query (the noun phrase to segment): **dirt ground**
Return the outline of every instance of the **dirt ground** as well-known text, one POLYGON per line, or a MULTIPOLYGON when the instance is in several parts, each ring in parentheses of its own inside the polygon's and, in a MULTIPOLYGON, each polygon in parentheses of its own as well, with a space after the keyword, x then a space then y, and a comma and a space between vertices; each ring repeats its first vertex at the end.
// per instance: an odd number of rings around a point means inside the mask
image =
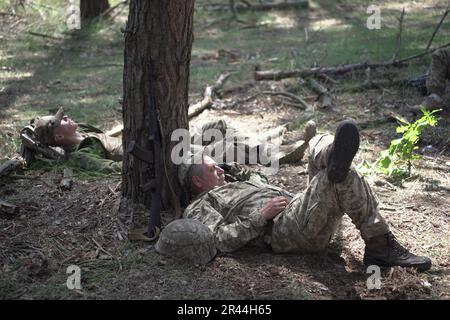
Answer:
MULTIPOLYGON (((450 121, 448 113, 441 113, 437 127, 426 131, 421 139, 419 151, 426 150, 422 158, 415 163, 414 176, 398 184, 380 175, 370 178, 369 182, 379 198, 381 211, 400 242, 417 254, 430 256, 433 268, 425 273, 400 268, 382 270, 381 289, 369 290, 366 282, 369 276, 362 262, 364 244, 358 231, 346 216, 327 250, 319 254, 275 254, 264 248, 247 247, 231 254, 221 255, 205 266, 185 264, 157 254, 152 243, 129 242, 121 238, 116 225, 116 215, 120 193, 120 177, 76 178, 70 192, 59 189, 62 171, 25 170, 20 176, 0 179, 0 199, 19 207, 19 213, 10 217, 0 215, 0 299, 450 299, 450 152, 449 143, 450 121), (66 285, 68 277, 67 268, 73 264, 81 268, 81 290, 69 290, 66 285)), ((284 143, 294 142, 299 137, 306 121, 313 119, 321 132, 332 132, 339 121, 347 117, 355 119, 361 130, 361 148, 355 159, 355 165, 364 160, 373 161, 396 135, 396 122, 386 114, 394 112, 410 120, 415 118, 406 108, 419 103, 423 98, 416 89, 399 87, 379 88, 354 93, 334 91, 334 108, 320 109, 312 92, 303 97, 314 108, 301 110, 285 104, 280 99, 259 94, 263 90, 288 91, 299 83, 295 79, 276 82, 253 83, 248 89, 222 95, 215 100, 213 107, 191 121, 191 125, 200 125, 210 120, 221 118, 244 133, 253 135, 289 122, 294 124, 285 135, 284 143)), ((300 163, 281 165, 277 174, 269 177, 270 182, 293 193, 302 192, 307 184, 307 165, 305 157, 300 163)), ((48 80, 36 85, 25 82, 8 86, 8 94, 1 96, 14 112, 12 100, 26 104, 50 86, 72 86, 48 80)), ((2 144, 16 135, 17 131, 4 116, 0 120, 2 144)), ((200 70, 203 65, 217 63, 217 57, 210 61, 198 53, 193 56, 193 68, 200 70)), ((193 75, 196 90, 190 98, 191 102, 198 101, 202 86, 197 71, 193 75)), ((110 45, 108 54, 121 54, 122 49, 110 45)), ((93 95, 84 88, 71 89, 80 91, 83 97, 93 95)), ((173 219, 173 214, 165 213, 163 219, 166 224, 173 219)), ((373 77, 390 77, 388 69, 373 77)), ((355 82, 364 77, 363 73, 350 76, 355 82)), ((423 68, 423 61, 419 61, 410 67, 423 68)), ((11 144, 2 150, 14 150, 15 145, 11 144)), ((336 77, 337 81, 345 82, 349 79, 336 77)), ((117 116, 112 110, 108 117, 117 116)), ((241 48, 241 57, 247 52, 241 48)), ((101 74, 105 78, 117 78, 101 74)), ((61 54, 60 60, 68 59, 61 54)), ((29 115, 19 114, 22 119, 29 115)), ((320 16, 320 9, 314 12, 320 16)))
MULTIPOLYGON (((120 193, 120 179, 76 180, 71 191, 61 191, 58 186, 62 175, 48 172, 32 172, 24 179, 1 180, 0 195, 5 201, 19 205, 21 213, 13 218, 0 220, 0 253, 2 264, 0 283, 1 298, 14 299, 58 298, 69 299, 187 299, 430 299, 450 299, 449 250, 450 213, 449 156, 447 146, 438 146, 440 153, 423 160, 418 168, 420 177, 406 182, 400 187, 381 179, 371 182, 382 203, 382 212, 398 239, 415 253, 430 256, 433 261, 433 269, 420 275, 412 270, 396 268, 383 271, 381 290, 368 290, 366 284, 368 276, 362 262, 364 246, 359 233, 348 218, 344 218, 340 228, 326 252, 313 255, 280 255, 261 248, 246 248, 232 254, 221 255, 205 266, 190 266, 156 254, 153 244, 122 241, 115 225, 115 212, 120 193), (82 290, 69 291, 66 287, 66 270, 69 265, 81 266, 82 290)), ((239 109, 206 111, 194 121, 199 124, 208 119, 220 117, 238 128, 253 127, 265 129, 302 115, 302 111, 283 106, 270 99, 263 98, 240 105, 239 109), (256 113, 251 110, 256 106, 265 111, 256 113)), ((306 162, 281 166, 278 174, 269 177, 271 182, 292 192, 301 192, 307 184, 306 162)), ((394 123, 389 123, 375 128, 362 130, 362 149, 355 162, 373 157, 372 150, 367 147, 385 131, 393 132, 394 123)), ((316 121, 329 124, 330 129, 344 114, 321 110, 316 116, 316 121)), ((377 92, 352 98, 356 105, 377 96, 377 92)), ((341 107, 347 110, 345 102, 348 97, 340 96, 341 107)), ((165 215, 165 222, 170 221, 171 215, 165 215)), ((448 129, 448 118, 442 120, 448 129)), ((358 119, 361 124, 366 119, 358 119)))

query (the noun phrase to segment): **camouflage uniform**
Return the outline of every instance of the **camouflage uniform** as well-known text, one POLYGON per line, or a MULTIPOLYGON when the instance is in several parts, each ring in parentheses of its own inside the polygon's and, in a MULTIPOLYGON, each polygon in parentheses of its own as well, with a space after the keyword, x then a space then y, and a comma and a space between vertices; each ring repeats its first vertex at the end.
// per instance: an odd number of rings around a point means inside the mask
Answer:
POLYGON ((344 182, 339 184, 331 183, 328 179, 325 168, 333 139, 332 135, 321 135, 313 138, 309 143, 309 186, 305 192, 291 196, 281 189, 264 183, 250 181, 229 183, 198 196, 185 210, 184 217, 196 219, 208 226, 215 235, 216 248, 222 252, 230 252, 248 244, 265 242, 276 252, 314 252, 322 250, 326 247, 335 231, 344 212, 348 214, 365 239, 384 234, 389 231, 385 220, 379 215, 378 202, 364 178, 352 168, 344 182), (260 212, 261 208, 271 199, 279 195, 287 196, 289 203, 285 210, 281 213, 271 222, 265 221, 260 212))
POLYGON ((316 126, 314 122, 310 121, 306 124, 303 139, 288 145, 281 145, 281 138, 286 128, 285 126, 275 128, 274 132, 268 132, 259 137, 244 137, 235 129, 228 126, 224 120, 209 122, 199 129, 195 127, 190 131, 191 139, 191 152, 194 154, 201 154, 209 156, 219 163, 226 163, 235 162, 243 164, 254 164, 273 165, 274 160, 278 164, 293 163, 301 160, 307 148, 307 143, 316 133, 316 126), (209 129, 213 129, 220 133, 223 139, 216 141, 212 139, 205 134, 209 129))
POLYGON ((236 129, 229 127, 224 120, 220 120, 207 123, 200 128, 195 127, 190 130, 191 140, 191 150, 193 154, 199 152, 212 157, 217 163, 230 162, 248 163, 257 164, 258 158, 250 159, 250 154, 257 155, 260 148, 268 148, 268 145, 260 142, 255 139, 245 139, 236 129), (206 135, 209 130, 217 130, 221 135, 223 139, 215 141, 206 135), (239 154, 242 158, 238 159, 239 154))
POLYGON ((429 73, 427 80, 427 85, 428 95, 433 93, 443 97, 445 92, 447 80, 450 80, 450 50, 446 49, 441 49, 436 51, 432 54, 432 58, 429 73))
POLYGON ((122 157, 123 153, 122 142, 122 137, 114 137, 103 133, 81 132, 81 134, 86 137, 75 150, 68 152, 68 162, 73 166, 89 171, 93 171, 106 174, 111 173, 120 173, 122 169, 122 157))

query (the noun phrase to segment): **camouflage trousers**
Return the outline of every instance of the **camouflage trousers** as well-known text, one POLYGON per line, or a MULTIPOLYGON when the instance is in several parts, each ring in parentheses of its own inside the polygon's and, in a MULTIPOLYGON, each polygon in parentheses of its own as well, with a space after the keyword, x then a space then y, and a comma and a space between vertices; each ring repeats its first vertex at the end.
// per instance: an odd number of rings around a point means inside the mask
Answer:
POLYGON ((328 245, 338 226, 344 213, 350 216, 351 220, 360 231, 362 236, 366 240, 378 235, 384 234, 389 231, 387 223, 379 214, 378 202, 369 185, 359 173, 352 167, 343 183, 333 183, 328 180, 326 169, 328 156, 330 152, 334 137, 330 135, 318 135, 309 142, 309 184, 307 190, 303 193, 297 194, 290 202, 285 210, 279 215, 274 220, 270 242, 273 252, 315 252, 322 251, 328 245))
POLYGON ((441 49, 436 51, 432 54, 432 58, 429 73, 427 80, 427 86, 428 94, 435 93, 442 97, 445 92, 447 80, 450 80, 450 50, 446 49, 441 49))

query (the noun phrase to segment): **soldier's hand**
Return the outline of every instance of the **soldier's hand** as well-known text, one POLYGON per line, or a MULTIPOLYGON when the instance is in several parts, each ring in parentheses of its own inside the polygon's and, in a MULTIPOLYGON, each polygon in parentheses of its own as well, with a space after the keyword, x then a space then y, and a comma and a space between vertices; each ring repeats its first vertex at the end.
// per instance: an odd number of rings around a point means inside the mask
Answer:
POLYGON ((288 199, 282 196, 280 196, 272 199, 268 202, 265 204, 261 210, 261 214, 266 220, 270 220, 277 216, 279 214, 285 209, 289 202, 288 199))

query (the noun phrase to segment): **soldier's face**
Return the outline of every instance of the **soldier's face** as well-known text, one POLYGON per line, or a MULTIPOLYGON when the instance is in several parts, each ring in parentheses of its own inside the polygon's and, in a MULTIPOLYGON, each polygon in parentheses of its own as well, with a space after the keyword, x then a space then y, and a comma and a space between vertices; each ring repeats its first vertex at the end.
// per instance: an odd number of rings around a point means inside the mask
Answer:
POLYGON ((78 124, 67 116, 64 116, 61 121, 60 125, 54 129, 54 138, 57 145, 64 147, 72 146, 74 143, 74 137, 76 137, 77 133, 78 124))
POLYGON ((78 127, 78 124, 67 116, 64 116, 61 121, 60 126, 56 127, 54 131, 55 135, 63 136, 67 137, 68 136, 72 136, 76 131, 78 127))
POLYGON ((212 189, 217 186, 221 186, 225 184, 224 175, 224 170, 218 166, 218 164, 211 158, 205 155, 203 166, 203 175, 201 178, 203 191, 208 191, 212 189))

